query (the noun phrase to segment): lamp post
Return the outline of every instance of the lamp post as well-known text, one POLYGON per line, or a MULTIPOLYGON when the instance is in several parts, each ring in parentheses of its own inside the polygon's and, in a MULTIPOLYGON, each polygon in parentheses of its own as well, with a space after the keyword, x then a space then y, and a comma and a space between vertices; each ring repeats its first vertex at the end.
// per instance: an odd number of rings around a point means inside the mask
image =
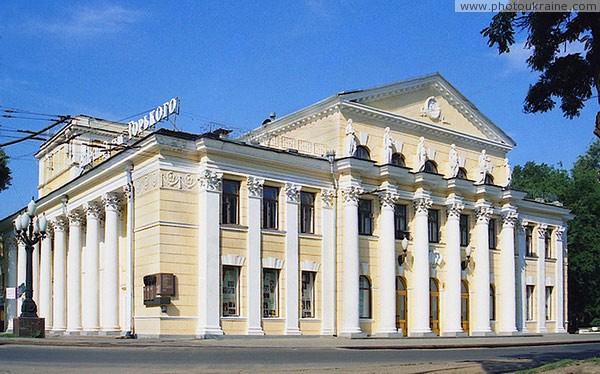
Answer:
POLYGON ((38 318, 37 311, 37 307, 33 298, 33 264, 32 255, 35 245, 46 236, 47 221, 44 215, 38 218, 35 217, 36 204, 32 198, 25 211, 16 218, 15 223, 16 239, 25 245, 26 255, 26 281, 25 298, 22 304, 20 317, 14 320, 15 331, 17 336, 40 337, 44 337, 45 333, 45 322, 43 318, 38 318))

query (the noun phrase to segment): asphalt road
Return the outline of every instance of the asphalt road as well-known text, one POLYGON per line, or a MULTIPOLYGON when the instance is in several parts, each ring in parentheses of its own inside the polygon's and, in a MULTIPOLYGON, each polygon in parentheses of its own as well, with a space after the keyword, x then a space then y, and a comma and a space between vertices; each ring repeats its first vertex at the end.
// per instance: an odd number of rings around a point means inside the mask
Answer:
POLYGON ((424 373, 441 371, 448 372, 475 373, 480 372, 499 373, 534 367, 564 358, 580 359, 600 356, 600 344, 573 344, 535 347, 416 350, 388 349, 372 350, 333 348, 248 348, 202 347, 177 348, 156 346, 139 348, 119 347, 70 347, 7 345, 0 346, 0 373, 121 373, 176 373, 221 372, 278 372, 397 373, 424 373))

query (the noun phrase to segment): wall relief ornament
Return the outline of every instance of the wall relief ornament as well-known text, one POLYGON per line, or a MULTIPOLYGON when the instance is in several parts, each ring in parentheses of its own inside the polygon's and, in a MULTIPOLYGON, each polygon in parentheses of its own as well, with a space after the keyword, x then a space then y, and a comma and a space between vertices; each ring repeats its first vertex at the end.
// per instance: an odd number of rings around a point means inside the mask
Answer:
POLYGON ((518 214, 516 210, 512 209, 504 212, 502 214, 503 225, 505 226, 514 227, 516 224, 518 220, 518 214))
POLYGON ((342 193, 344 201, 344 204, 353 204, 357 205, 360 197, 360 195, 365 191, 360 187, 355 186, 352 186, 342 189, 342 193))
POLYGON ((166 188, 182 190, 189 190, 193 189, 197 182, 197 178, 193 174, 185 173, 177 173, 173 171, 162 172, 162 183, 161 187, 166 188))
POLYGON ((160 187, 160 177, 159 172, 155 172, 144 176, 134 181, 134 191, 137 196, 141 195, 156 189, 160 187))
MULTIPOLYGON (((199 179, 201 191, 202 190, 213 192, 220 192, 222 179, 222 174, 208 169, 201 171, 199 179)), ((186 176, 181 179, 183 175, 180 175, 180 190, 184 185, 186 189, 191 189, 195 183, 191 183, 191 181, 187 181, 186 176)), ((190 179, 194 179, 193 177, 190 179)))
POLYGON ((435 97, 431 96, 431 97, 427 98, 424 105, 421 109, 421 116, 426 116, 435 121, 442 119, 442 114, 440 105, 435 97))
POLYGON ((258 198, 262 198, 264 179, 252 176, 247 177, 247 187, 249 192, 249 196, 251 197, 258 198))
POLYGON ((334 197, 334 190, 330 189, 323 189, 322 188, 320 196, 321 195, 322 202, 324 207, 328 208, 332 208, 333 207, 334 197))
POLYGON ((288 182, 287 182, 284 187, 287 201, 289 203, 298 203, 299 201, 300 190, 300 186, 296 184, 288 182))
POLYGON ((382 207, 387 208, 391 208, 393 209, 399 197, 399 195, 394 191, 389 190, 385 190, 378 193, 378 196, 380 200, 382 207))
POLYGON ((454 202, 452 203, 447 205, 446 210, 448 216, 451 217, 456 218, 460 218, 460 216, 465 206, 462 202, 454 202))

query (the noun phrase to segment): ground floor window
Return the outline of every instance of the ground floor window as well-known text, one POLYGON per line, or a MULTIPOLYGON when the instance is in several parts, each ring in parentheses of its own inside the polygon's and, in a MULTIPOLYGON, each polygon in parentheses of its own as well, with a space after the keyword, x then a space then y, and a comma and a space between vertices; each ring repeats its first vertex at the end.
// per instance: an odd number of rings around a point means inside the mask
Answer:
POLYGON ((547 320, 551 320, 553 316, 552 315, 552 295, 553 287, 546 287, 545 298, 545 319, 547 320))
POLYGON ((527 320, 530 321, 534 320, 534 286, 528 286, 530 285, 526 286, 526 295, 527 303, 526 302, 527 311, 526 309, 527 320))
POLYGON ((315 300, 314 293, 314 289, 315 273, 310 271, 302 271, 302 318, 315 318, 315 308, 314 301, 315 300))
POLYGON ((233 316, 239 316, 239 282, 240 268, 237 266, 223 266, 222 273, 222 291, 221 295, 222 305, 222 314, 224 317, 233 316))
POLYGON ((278 317, 279 315, 278 284, 279 270, 275 269, 263 269, 263 318, 269 318, 278 317))
POLYGON ((359 279, 359 318, 371 318, 371 285, 369 280, 365 275, 361 275, 359 279))
POLYGON ((490 318, 491 322, 496 320, 496 306, 495 289, 494 285, 490 285, 489 304, 490 318))

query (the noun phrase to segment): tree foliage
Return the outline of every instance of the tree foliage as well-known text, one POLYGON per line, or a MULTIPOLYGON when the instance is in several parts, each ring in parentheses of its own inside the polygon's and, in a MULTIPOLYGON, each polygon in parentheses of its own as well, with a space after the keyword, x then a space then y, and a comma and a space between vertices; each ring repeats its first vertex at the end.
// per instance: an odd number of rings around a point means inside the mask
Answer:
POLYGON ((3 149, 0 148, 0 191, 7 189, 11 184, 11 172, 9 168, 8 167, 8 156, 4 153, 3 149))
POLYGON ((567 240, 569 270, 568 275, 569 328, 574 329, 581 326, 600 325, 600 224, 600 151, 600 141, 595 141, 589 148, 587 152, 579 157, 570 172, 558 167, 529 162, 522 166, 516 166, 513 175, 513 188, 522 190, 528 193, 527 198, 542 198, 549 201, 560 200, 571 210, 575 217, 568 225, 567 240))
MULTIPOLYGON (((600 85, 600 13, 594 12, 579 13, 575 12, 500 12, 493 17, 490 25, 481 31, 490 47, 497 46, 499 53, 508 53, 515 42, 515 33, 520 32, 527 32, 525 46, 533 52, 526 62, 531 69, 541 73, 537 82, 530 86, 524 104, 524 109, 526 113, 547 112, 555 107, 557 97, 561 102, 560 107, 565 117, 572 119, 579 115, 587 100, 593 97, 593 87, 598 92, 600 85), (566 53, 572 46, 581 47, 581 51, 566 53)), ((600 94, 597 101, 600 105, 600 94)))

